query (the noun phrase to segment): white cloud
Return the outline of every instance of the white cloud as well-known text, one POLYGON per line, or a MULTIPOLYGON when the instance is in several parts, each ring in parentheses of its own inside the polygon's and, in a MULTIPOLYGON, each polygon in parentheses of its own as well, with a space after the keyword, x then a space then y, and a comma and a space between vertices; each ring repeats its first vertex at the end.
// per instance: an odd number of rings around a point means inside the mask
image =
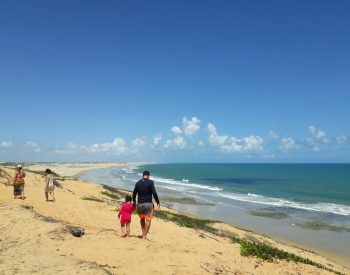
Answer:
POLYGON ((92 145, 87 147, 83 147, 83 149, 90 153, 99 153, 103 152, 108 154, 117 155, 123 155, 127 154, 128 150, 126 146, 126 141, 125 143, 124 139, 116 137, 111 143, 107 143, 95 144, 92 145))
POLYGON ((314 152, 319 152, 320 150, 318 143, 312 138, 306 138, 306 145, 311 148, 314 152))
POLYGON ((162 134, 160 133, 158 134, 153 137, 153 145, 158 146, 156 145, 160 145, 159 144, 162 139, 162 134))
POLYGON ((198 146, 203 147, 205 145, 203 141, 199 141, 197 144, 198 146))
POLYGON ((183 117, 182 124, 183 122, 183 130, 185 134, 186 135, 191 136, 197 132, 200 128, 200 123, 201 121, 196 117, 192 117, 191 120, 188 120, 187 117, 183 117))
POLYGON ((209 133, 209 137, 208 139, 210 144, 214 146, 218 146, 220 150, 226 153, 233 153, 256 152, 260 152, 264 150, 262 145, 264 141, 260 136, 248 136, 240 139, 235 137, 226 135, 222 136, 218 134, 216 128, 213 124, 209 123, 207 127, 209 133))
POLYGON ((329 143, 330 141, 325 132, 316 128, 315 126, 309 126, 308 128, 310 132, 313 136, 314 140, 321 143, 329 143))
POLYGON ((275 139, 279 139, 279 135, 275 132, 272 130, 270 130, 267 135, 268 138, 275 140, 275 139))
POLYGON ((135 138, 132 142, 132 153, 139 154, 142 149, 145 145, 145 141, 141 138, 135 138))
POLYGON ((226 134, 226 136, 222 136, 218 135, 216 128, 213 124, 209 123, 207 126, 209 133, 209 143, 212 145, 224 145, 228 139, 229 138, 226 134))
POLYGON ((14 144, 11 142, 1 142, 0 145, 0 147, 5 148, 9 148, 14 147, 14 144))
POLYGON ((178 136, 173 139, 167 139, 165 145, 164 143, 164 148, 180 149, 181 150, 185 149, 185 148, 187 144, 183 136, 178 136))
POLYGON ((252 152, 256 152, 263 151, 263 147, 262 146, 263 140, 261 137, 257 136, 250 136, 239 139, 235 137, 230 137, 226 143, 225 145, 221 145, 220 147, 224 153, 237 153, 252 152))
POLYGON ((64 148, 57 149, 56 148, 55 153, 60 154, 65 154, 86 153, 105 153, 108 155, 127 155, 128 153, 128 149, 126 146, 126 142, 121 138, 116 137, 112 142, 102 143, 96 143, 88 146, 82 145, 78 145, 72 142, 68 142, 67 146, 64 148))
POLYGON ((136 148, 143 147, 145 144, 144 140, 141 138, 135 138, 132 142, 132 147, 136 148))
POLYGON ((31 141, 27 141, 26 144, 27 147, 34 149, 35 152, 39 153, 41 152, 41 148, 38 146, 36 142, 31 141))
POLYGON ((343 135, 339 136, 336 138, 336 141, 340 144, 346 143, 348 140, 347 136, 343 135))
POLYGON ((244 147, 243 147, 245 151, 261 151, 263 150, 262 145, 263 143, 263 139, 259 136, 249 136, 244 138, 243 139, 244 147))
POLYGON ((330 140, 327 136, 326 132, 322 130, 318 129, 314 126, 309 126, 308 129, 312 136, 312 138, 306 138, 306 145, 311 148, 312 148, 313 151, 318 152, 320 151, 320 145, 323 144, 327 144, 331 141, 330 140))
POLYGON ((176 135, 181 135, 182 133, 182 129, 181 128, 177 126, 173 126, 171 129, 172 133, 174 133, 176 135))
POLYGON ((299 146, 298 145, 296 141, 294 140, 296 139, 290 138, 282 138, 281 144, 279 148, 281 151, 285 151, 284 152, 293 150, 298 149, 299 146))

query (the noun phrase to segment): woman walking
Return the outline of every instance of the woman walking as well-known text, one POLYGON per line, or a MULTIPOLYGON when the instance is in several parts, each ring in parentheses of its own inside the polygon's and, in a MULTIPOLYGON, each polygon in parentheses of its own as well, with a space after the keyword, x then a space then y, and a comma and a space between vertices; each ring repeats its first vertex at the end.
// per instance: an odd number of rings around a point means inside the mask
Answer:
POLYGON ((45 185, 45 192, 46 202, 50 201, 49 200, 48 197, 49 194, 52 198, 52 201, 55 202, 54 192, 55 186, 55 180, 52 171, 50 169, 46 169, 46 171, 45 171, 47 175, 45 185))
POLYGON ((22 200, 24 200, 24 188, 25 180, 24 182, 25 173, 21 165, 17 165, 16 174, 15 172, 14 181, 14 185, 13 183, 14 189, 14 199, 15 199, 19 196, 21 196, 22 200))

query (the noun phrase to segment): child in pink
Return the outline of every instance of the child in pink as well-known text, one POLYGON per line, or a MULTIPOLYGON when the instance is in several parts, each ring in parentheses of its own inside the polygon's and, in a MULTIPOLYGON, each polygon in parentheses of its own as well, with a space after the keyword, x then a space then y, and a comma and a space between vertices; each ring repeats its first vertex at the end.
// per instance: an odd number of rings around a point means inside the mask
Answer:
POLYGON ((121 232, 122 230, 123 237, 130 237, 130 231, 131 215, 135 208, 132 203, 131 204, 132 199, 130 195, 126 195, 125 202, 122 206, 118 214, 118 218, 120 219, 121 227, 121 232))

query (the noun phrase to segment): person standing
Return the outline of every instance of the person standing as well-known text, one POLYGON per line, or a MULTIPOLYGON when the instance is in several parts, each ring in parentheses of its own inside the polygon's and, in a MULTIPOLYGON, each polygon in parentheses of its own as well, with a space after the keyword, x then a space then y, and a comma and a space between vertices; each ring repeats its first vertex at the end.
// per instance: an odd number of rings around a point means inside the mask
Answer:
POLYGON ((46 169, 45 171, 47 175, 46 177, 45 184, 45 188, 44 193, 45 191, 46 202, 50 201, 49 200, 48 196, 50 195, 52 197, 52 201, 55 202, 54 190, 55 188, 55 179, 53 175, 53 173, 50 169, 46 169))
POLYGON ((136 195, 137 197, 137 212, 140 218, 140 222, 142 231, 142 238, 147 240, 147 235, 149 231, 154 210, 154 206, 152 200, 152 195, 157 203, 158 210, 160 207, 160 202, 153 181, 149 179, 150 175, 149 171, 143 171, 143 178, 136 183, 133 193, 133 204, 136 205, 136 195))
POLYGON ((24 182, 25 173, 23 170, 22 165, 17 165, 16 174, 15 172, 13 187, 14 187, 13 192, 14 190, 14 199, 15 199, 19 196, 21 196, 22 200, 24 200, 24 190, 25 180, 24 182))

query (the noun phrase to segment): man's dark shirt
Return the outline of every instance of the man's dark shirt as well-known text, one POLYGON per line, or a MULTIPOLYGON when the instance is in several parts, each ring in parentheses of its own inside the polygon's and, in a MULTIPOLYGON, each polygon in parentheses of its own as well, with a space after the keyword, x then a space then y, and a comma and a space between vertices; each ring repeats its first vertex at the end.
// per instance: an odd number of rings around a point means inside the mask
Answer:
POLYGON ((157 193, 155 189, 154 182, 151 180, 144 178, 143 178, 136 183, 133 193, 133 201, 135 204, 136 200, 136 195, 138 195, 138 203, 152 203, 152 194, 158 205, 159 203, 159 199, 157 193))

